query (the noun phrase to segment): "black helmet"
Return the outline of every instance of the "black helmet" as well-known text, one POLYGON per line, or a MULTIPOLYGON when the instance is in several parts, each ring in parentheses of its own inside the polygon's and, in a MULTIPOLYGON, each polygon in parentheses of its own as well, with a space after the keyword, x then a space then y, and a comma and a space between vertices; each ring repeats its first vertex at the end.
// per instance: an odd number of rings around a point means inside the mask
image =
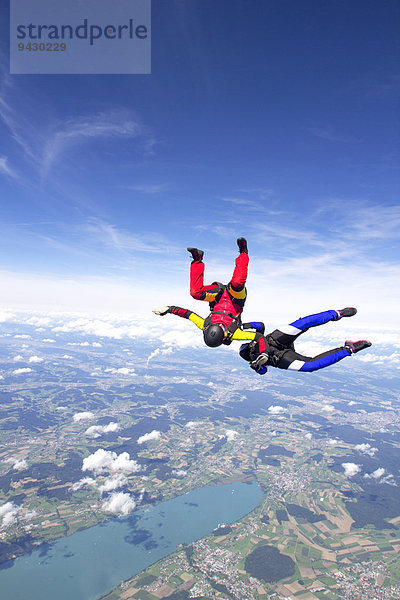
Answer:
POLYGON ((207 327, 203 332, 204 340, 205 344, 210 347, 216 347, 221 345, 224 339, 224 331, 221 325, 217 324, 212 324, 207 327))
POLYGON ((250 352, 250 343, 245 343, 240 346, 239 355, 245 360, 249 362, 251 361, 250 352))

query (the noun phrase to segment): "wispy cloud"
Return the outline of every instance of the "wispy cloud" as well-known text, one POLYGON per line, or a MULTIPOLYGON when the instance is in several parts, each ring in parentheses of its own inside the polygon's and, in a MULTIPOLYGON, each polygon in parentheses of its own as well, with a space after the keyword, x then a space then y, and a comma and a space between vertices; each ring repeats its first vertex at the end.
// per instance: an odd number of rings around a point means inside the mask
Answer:
POLYGON ((124 185, 118 186, 122 189, 137 191, 144 194, 149 195, 154 195, 170 190, 170 184, 166 183, 162 183, 158 184, 138 184, 124 185))
POLYGON ((276 194, 275 190, 265 187, 245 187, 238 190, 241 192, 246 193, 250 195, 255 196, 260 200, 264 200, 269 199, 275 196, 276 194))
POLYGON ((381 100, 388 99, 393 99, 398 100, 400 89, 400 74, 393 74, 385 80, 375 81, 369 82, 364 86, 358 88, 358 94, 361 90, 368 98, 381 100))
POLYGON ((246 208, 246 209, 257 210, 264 210, 264 206, 259 202, 252 200, 244 198, 226 197, 222 197, 221 200, 228 203, 238 206, 242 206, 246 208))
POLYGON ((13 179, 19 179, 19 177, 15 171, 9 165, 7 157, 3 156, 0 156, 0 174, 2 174, 13 179))
POLYGON ((254 236, 257 242, 266 244, 267 240, 270 245, 272 240, 276 241, 280 244, 287 243, 288 240, 296 242, 296 246, 298 249, 300 243, 309 246, 307 247, 314 246, 322 247, 326 245, 326 240, 316 231, 314 231, 305 227, 292 227, 289 225, 283 225, 277 220, 270 219, 262 222, 253 222, 254 236))
MULTIPOLYGON (((363 243, 366 239, 370 242, 380 240, 385 241, 389 239, 400 238, 400 204, 392 205, 382 204, 373 204, 362 200, 356 201, 348 201, 345 214, 338 212, 334 220, 327 225, 327 229, 339 236, 343 240, 351 238, 355 242, 363 243)), ((344 201, 341 199, 332 199, 325 202, 323 207, 321 207, 320 212, 331 212, 335 204, 339 205, 344 201)))
POLYGON ((319 138, 330 142, 353 143, 358 143, 361 141, 353 136, 349 134, 345 134, 337 131, 331 127, 308 127, 307 129, 315 136, 319 138))
POLYGON ((154 253, 178 251, 179 249, 158 233, 148 232, 135 233, 120 229, 111 224, 99 219, 92 219, 82 226, 86 234, 91 236, 103 245, 110 247, 121 252, 126 252, 137 251, 154 253))
POLYGON ((61 122, 51 125, 44 144, 41 165, 42 172, 46 174, 61 155, 68 151, 71 147, 91 141, 100 139, 139 138, 142 136, 147 138, 146 144, 151 144, 152 137, 149 134, 149 130, 137 121, 133 117, 128 111, 121 109, 113 109, 107 112, 105 111, 97 114, 72 118, 65 122, 61 122))
MULTIPOLYGON (((22 152, 21 159, 26 160, 42 179, 48 176, 53 166, 63 157, 69 156, 71 149, 96 141, 105 140, 135 140, 136 146, 146 153, 150 151, 156 143, 155 137, 149 127, 145 126, 134 113, 124 108, 113 108, 84 115, 79 115, 65 118, 50 114, 44 120, 45 111, 40 111, 41 121, 37 117, 37 113, 32 103, 28 104, 23 94, 19 94, 17 85, 4 73, 1 78, 0 95, 0 118, 7 128, 12 139, 22 152)), ((15 171, 10 168, 6 160, 0 159, 0 172, 6 172, 11 176, 15 176, 15 171)))

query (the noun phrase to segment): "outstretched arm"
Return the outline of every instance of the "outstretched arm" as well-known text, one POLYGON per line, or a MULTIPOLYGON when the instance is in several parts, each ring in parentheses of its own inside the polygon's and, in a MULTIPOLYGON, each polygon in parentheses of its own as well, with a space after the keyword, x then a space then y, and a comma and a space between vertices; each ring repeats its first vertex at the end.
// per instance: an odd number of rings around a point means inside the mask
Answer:
POLYGON ((259 333, 264 334, 265 330, 265 326, 263 322, 250 322, 246 323, 243 323, 242 326, 243 329, 254 329, 259 333))
POLYGON ((247 323, 243 323, 240 328, 235 331, 232 337, 233 340, 253 340, 260 337, 265 331, 265 327, 264 323, 260 322, 251 322, 247 323), (245 330, 252 329, 256 331, 245 331, 245 330))
POLYGON ((204 319, 192 311, 180 307, 174 306, 164 306, 159 308, 153 309, 153 313, 163 316, 169 313, 191 320, 198 328, 203 329, 204 319))

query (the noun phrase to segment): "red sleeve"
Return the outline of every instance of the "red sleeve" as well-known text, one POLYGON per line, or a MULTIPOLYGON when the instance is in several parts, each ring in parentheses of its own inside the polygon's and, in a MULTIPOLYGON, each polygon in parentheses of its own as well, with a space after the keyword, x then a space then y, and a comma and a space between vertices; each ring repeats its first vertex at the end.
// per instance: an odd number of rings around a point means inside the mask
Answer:
POLYGON ((192 313, 192 311, 175 306, 170 306, 170 308, 169 312, 172 314, 188 319, 192 313))

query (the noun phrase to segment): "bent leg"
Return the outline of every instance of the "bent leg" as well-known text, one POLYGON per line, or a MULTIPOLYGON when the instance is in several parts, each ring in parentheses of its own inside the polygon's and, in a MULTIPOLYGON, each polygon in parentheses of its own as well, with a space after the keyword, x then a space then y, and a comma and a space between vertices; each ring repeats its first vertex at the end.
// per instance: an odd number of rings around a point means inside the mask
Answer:
POLYGON ((205 266, 202 261, 193 261, 190 266, 190 295, 195 299, 210 301, 212 301, 213 297, 207 297, 207 293, 212 293, 216 294, 220 288, 216 284, 204 286, 204 272, 205 266))
POLYGON ((235 268, 230 282, 228 285, 228 291, 234 302, 236 302, 242 310, 246 299, 247 293, 245 286, 248 270, 248 266, 249 258, 247 253, 242 253, 235 259, 235 268))
POLYGON ((303 332, 312 327, 318 326, 326 323, 332 320, 337 319, 337 311, 333 310, 328 310, 301 318, 297 320, 290 324, 293 327, 297 328, 303 332))
POLYGON ((351 356, 351 352, 345 347, 339 347, 320 354, 314 357, 308 357, 300 354, 293 350, 290 350, 284 354, 278 364, 278 368, 306 372, 312 372, 326 367, 336 363, 348 356, 351 356))
POLYGON ((301 318, 287 325, 281 326, 272 332, 271 336, 280 344, 285 347, 290 347, 300 335, 308 330, 309 328, 324 324, 336 318, 338 313, 334 310, 328 310, 301 318))
POLYGON ((245 286, 246 281, 248 272, 249 257, 247 253, 242 253, 235 259, 235 266, 234 270, 230 284, 234 291, 238 292, 243 290, 245 286))

